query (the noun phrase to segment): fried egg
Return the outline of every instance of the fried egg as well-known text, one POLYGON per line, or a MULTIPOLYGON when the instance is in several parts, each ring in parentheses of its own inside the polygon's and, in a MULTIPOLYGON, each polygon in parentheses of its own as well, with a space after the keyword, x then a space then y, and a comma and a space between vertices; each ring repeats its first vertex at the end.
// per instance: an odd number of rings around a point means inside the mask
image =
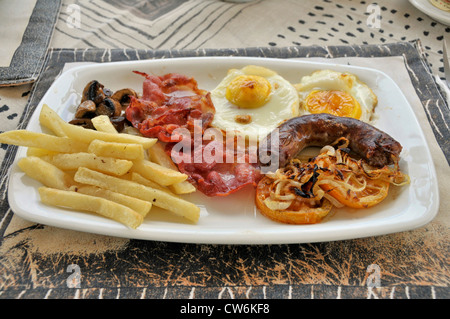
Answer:
POLYGON ((300 99, 300 114, 328 113, 339 116, 343 116, 355 118, 365 122, 370 122, 375 108, 377 104, 377 97, 369 87, 358 79, 355 75, 349 73, 345 73, 329 70, 318 70, 307 76, 302 77, 300 83, 294 85, 298 92, 300 99))
POLYGON ((211 93, 211 98, 216 110, 212 126, 225 132, 231 132, 234 134, 242 136, 249 140, 259 140, 263 138, 279 125, 286 120, 299 115, 299 99, 297 91, 293 85, 274 71, 260 66, 249 65, 239 69, 230 69, 227 74, 211 93))

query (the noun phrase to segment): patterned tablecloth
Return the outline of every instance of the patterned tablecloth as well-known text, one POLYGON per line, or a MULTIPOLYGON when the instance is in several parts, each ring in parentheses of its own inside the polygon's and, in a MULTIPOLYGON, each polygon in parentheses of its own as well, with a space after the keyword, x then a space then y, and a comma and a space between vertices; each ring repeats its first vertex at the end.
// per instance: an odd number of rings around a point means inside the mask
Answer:
POLYGON ((432 20, 403 1, 394 6, 387 1, 378 1, 381 18, 381 28, 369 28, 367 23, 371 10, 365 1, 323 1, 319 2, 273 1, 255 1, 239 5, 218 1, 163 1, 143 2, 140 7, 130 8, 123 5, 124 1, 112 0, 93 3, 63 1, 51 46, 36 84, 0 89, 0 113, 3 131, 25 127, 40 100, 68 62, 101 62, 193 56, 249 56, 287 58, 348 58, 399 57, 419 103, 413 107, 431 149, 438 176, 441 198, 441 206, 437 217, 431 223, 414 230, 381 236, 329 242, 277 245, 223 245, 175 243, 137 240, 77 232, 29 222, 15 215, 7 201, 8 171, 17 149, 2 144, 0 180, 0 298, 83 298, 230 299, 260 298, 289 299, 355 299, 362 298, 399 299, 418 298, 429 299, 449 297, 449 233, 448 222, 449 202, 443 195, 450 190, 448 181, 450 154, 449 143, 449 111, 444 89, 438 81, 443 77, 441 47, 443 34, 449 31, 447 27, 432 20), (78 268, 82 278, 75 287, 69 280, 78 268), (377 287, 368 284, 376 271, 381 281, 377 287))

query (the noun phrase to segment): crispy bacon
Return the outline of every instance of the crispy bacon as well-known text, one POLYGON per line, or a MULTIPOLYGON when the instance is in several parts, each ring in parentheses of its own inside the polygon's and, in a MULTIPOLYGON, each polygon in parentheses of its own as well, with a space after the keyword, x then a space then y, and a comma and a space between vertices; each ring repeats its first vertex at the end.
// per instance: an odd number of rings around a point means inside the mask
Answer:
POLYGON ((173 134, 177 128, 185 128, 192 132, 194 131, 195 123, 201 123, 201 130, 204 131, 209 125, 212 122, 215 110, 210 97, 210 93, 199 89, 195 80, 179 74, 169 74, 159 77, 136 71, 134 72, 145 76, 142 98, 132 98, 130 104, 126 110, 126 117, 132 124, 136 128, 145 136, 155 138, 165 142, 179 142, 181 137, 177 134, 173 134))
MULTIPOLYGON (((248 156, 243 160, 237 161, 236 151, 232 150, 227 151, 225 146, 221 160, 213 161, 197 161, 196 152, 203 152, 207 146, 211 147, 210 143, 223 143, 216 141, 202 141, 199 146, 194 139, 194 132, 198 132, 202 135, 212 122, 215 111, 209 92, 199 89, 195 80, 180 74, 173 73, 160 76, 155 76, 135 71, 135 73, 145 76, 142 98, 132 98, 130 104, 126 110, 126 118, 145 136, 155 138, 167 143, 166 150, 171 156, 179 157, 176 163, 180 171, 188 175, 190 182, 196 186, 198 190, 208 196, 226 196, 250 184, 256 186, 260 178, 260 173, 255 164, 250 163, 248 156), (190 154, 181 153, 171 152, 178 142, 191 146, 185 149, 192 150, 190 154), (187 129, 190 134, 190 138, 180 133, 178 129, 187 129), (227 156, 227 152, 233 152, 233 154, 227 156), (231 157, 235 160, 227 162, 231 157)), ((225 145, 218 145, 217 150, 225 145)))

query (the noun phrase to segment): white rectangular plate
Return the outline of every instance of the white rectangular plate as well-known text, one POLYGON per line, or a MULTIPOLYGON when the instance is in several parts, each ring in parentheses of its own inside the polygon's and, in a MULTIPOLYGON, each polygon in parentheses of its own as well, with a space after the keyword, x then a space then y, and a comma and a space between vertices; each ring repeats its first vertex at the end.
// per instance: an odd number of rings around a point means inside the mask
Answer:
POLYGON ((410 175, 411 184, 401 187, 392 187, 389 196, 380 205, 364 210, 340 209, 322 223, 311 225, 287 225, 274 222, 260 215, 254 204, 254 190, 250 187, 227 197, 208 198, 197 192, 185 198, 201 206, 201 216, 198 224, 191 224, 155 207, 141 226, 134 230, 108 219, 91 214, 52 207, 40 203, 37 189, 40 184, 25 175, 16 165, 17 161, 26 155, 26 148, 20 147, 11 170, 8 199, 13 212, 25 219, 42 224, 86 232, 137 239, 192 243, 237 244, 269 244, 319 242, 367 237, 409 230, 425 225, 433 219, 438 210, 439 202, 435 171, 430 153, 421 128, 409 104, 400 89, 392 79, 382 72, 372 69, 344 65, 276 59, 240 57, 204 57, 108 63, 80 66, 63 73, 53 84, 41 101, 31 119, 27 129, 40 133, 39 114, 43 104, 47 104, 67 121, 73 118, 74 111, 84 87, 89 81, 96 79, 112 90, 130 87, 142 93, 143 76, 133 74, 133 70, 160 75, 173 72, 195 77, 201 89, 213 90, 230 68, 238 68, 251 64, 264 66, 274 70, 294 84, 299 82, 301 77, 319 69, 329 69, 354 73, 373 90, 379 101, 376 111, 378 118, 374 125, 396 138, 404 147, 400 164, 403 171, 410 175))

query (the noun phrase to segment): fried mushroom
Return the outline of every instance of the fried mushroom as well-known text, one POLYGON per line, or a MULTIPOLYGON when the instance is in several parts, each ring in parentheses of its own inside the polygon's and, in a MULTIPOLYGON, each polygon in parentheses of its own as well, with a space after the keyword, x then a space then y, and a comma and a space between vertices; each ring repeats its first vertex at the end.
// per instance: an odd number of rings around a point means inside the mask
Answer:
POLYGON ((91 100, 87 100, 83 102, 77 107, 75 115, 74 114, 75 118, 92 118, 95 114, 97 107, 97 105, 91 100))
POLYGON ((91 80, 85 87, 82 94, 82 98, 81 102, 83 102, 87 100, 91 100, 96 104, 102 103, 101 102, 106 96, 103 90, 105 88, 104 87, 101 83, 96 80, 91 80))
POLYGON ((114 92, 106 87, 101 83, 96 80, 92 80, 84 87, 80 104, 78 106, 74 115, 74 119, 70 123, 75 125, 79 125, 85 128, 95 129, 91 121, 91 119, 102 114, 108 116, 115 127, 120 131, 123 129, 127 122, 126 118, 122 114, 131 101, 131 97, 138 97, 138 94, 132 88, 126 88, 115 91, 114 92))
POLYGON ((133 89, 129 88, 125 88, 114 92, 114 93, 111 97, 116 100, 121 104, 123 108, 125 108, 129 105, 131 96, 132 97, 137 97, 137 94, 133 89))
POLYGON ((89 118, 74 118, 73 120, 69 121, 69 123, 75 125, 80 126, 87 129, 92 129, 94 130, 95 128, 93 124, 91 119, 89 118))
POLYGON ((112 98, 108 97, 107 97, 99 104, 98 105, 96 111, 96 115, 106 115, 109 117, 115 117, 120 116, 120 115, 122 111, 122 107, 120 103, 116 100, 112 98))

